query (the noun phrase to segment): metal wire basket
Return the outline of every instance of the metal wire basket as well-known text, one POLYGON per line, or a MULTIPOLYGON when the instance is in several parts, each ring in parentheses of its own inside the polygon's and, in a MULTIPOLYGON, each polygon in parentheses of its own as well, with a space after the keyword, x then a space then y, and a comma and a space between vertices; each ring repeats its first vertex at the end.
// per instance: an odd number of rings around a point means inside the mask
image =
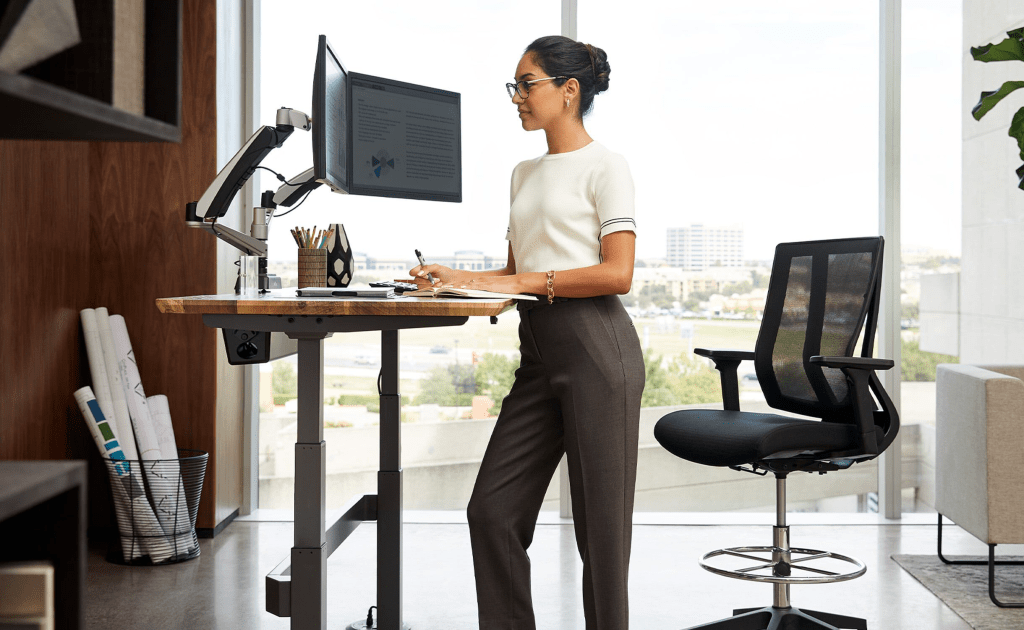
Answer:
POLYGON ((151 460, 103 459, 109 473, 115 513, 119 535, 112 540, 106 559, 112 563, 135 565, 161 565, 185 561, 200 556, 200 551, 195 526, 205 472, 209 456, 206 451, 178 449, 179 459, 151 460))

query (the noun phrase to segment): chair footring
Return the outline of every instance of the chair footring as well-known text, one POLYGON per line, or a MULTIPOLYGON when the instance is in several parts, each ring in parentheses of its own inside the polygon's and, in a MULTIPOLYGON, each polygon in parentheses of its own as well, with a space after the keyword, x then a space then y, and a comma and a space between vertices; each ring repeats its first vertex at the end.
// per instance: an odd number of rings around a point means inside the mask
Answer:
POLYGON ((859 618, 823 612, 794 608, 777 608, 770 606, 756 609, 739 609, 734 612, 734 616, 706 624, 692 627, 686 630, 867 630, 866 620, 859 618))
POLYGON ((727 577, 752 581, 780 584, 815 584, 840 582, 857 578, 866 573, 866 566, 860 560, 832 552, 801 548, 782 549, 771 546, 747 546, 715 550, 707 553, 700 560, 701 567, 710 572, 727 577), (745 559, 744 564, 759 563, 736 570, 714 566, 707 561, 720 556, 745 559), (810 566, 813 561, 827 561, 844 563, 854 565, 855 569, 847 573, 810 566), (757 553, 766 554, 767 558, 753 555, 757 553))

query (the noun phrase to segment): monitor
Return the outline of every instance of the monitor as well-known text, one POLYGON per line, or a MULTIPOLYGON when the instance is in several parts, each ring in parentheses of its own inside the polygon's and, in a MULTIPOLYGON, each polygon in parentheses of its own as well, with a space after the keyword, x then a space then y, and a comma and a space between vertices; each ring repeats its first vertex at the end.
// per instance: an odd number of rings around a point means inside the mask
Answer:
POLYGON ((320 35, 315 65, 312 104, 313 136, 312 140, 313 152, 314 178, 338 192, 348 192, 348 132, 349 122, 347 117, 348 81, 346 70, 324 35, 320 35))
POLYGON ((336 191, 352 194, 452 202, 462 202, 461 159, 461 97, 459 93, 353 72, 347 72, 324 35, 320 35, 314 77, 312 114, 314 178, 336 191))
POLYGON ((348 193, 355 194, 453 202, 462 202, 460 94, 439 89, 352 72, 349 76, 348 102, 349 108, 349 138, 348 193))

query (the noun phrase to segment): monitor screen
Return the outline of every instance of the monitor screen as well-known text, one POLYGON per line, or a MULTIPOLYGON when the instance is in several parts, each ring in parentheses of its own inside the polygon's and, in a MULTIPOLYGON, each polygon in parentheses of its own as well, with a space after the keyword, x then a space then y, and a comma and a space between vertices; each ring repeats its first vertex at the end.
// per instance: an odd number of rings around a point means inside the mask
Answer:
POLYGON ((314 178, 334 189, 347 192, 349 187, 348 170, 348 137, 347 98, 348 84, 346 70, 328 42, 325 35, 320 34, 314 76, 312 112, 313 124, 313 150, 314 178))
POLYGON ((348 104, 349 120, 349 145, 348 190, 351 194, 370 195, 452 202, 462 202, 461 171, 461 141, 460 94, 443 90, 353 72, 349 74, 348 104))

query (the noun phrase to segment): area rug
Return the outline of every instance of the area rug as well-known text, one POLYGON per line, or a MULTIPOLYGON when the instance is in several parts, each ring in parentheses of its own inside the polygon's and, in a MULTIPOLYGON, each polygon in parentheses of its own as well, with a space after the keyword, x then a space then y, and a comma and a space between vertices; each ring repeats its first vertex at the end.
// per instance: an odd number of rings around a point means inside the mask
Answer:
MULTIPOLYGON (((891 555, 892 559, 940 599, 976 630, 1024 630, 1024 609, 1002 609, 993 604, 988 595, 988 565, 945 565, 934 555, 891 555)), ((996 597, 1003 602, 1024 601, 1024 566, 996 566, 996 597)), ((949 557, 956 560, 986 560, 981 557, 949 557)), ((1019 556, 1005 559, 1020 560, 1019 556)))

